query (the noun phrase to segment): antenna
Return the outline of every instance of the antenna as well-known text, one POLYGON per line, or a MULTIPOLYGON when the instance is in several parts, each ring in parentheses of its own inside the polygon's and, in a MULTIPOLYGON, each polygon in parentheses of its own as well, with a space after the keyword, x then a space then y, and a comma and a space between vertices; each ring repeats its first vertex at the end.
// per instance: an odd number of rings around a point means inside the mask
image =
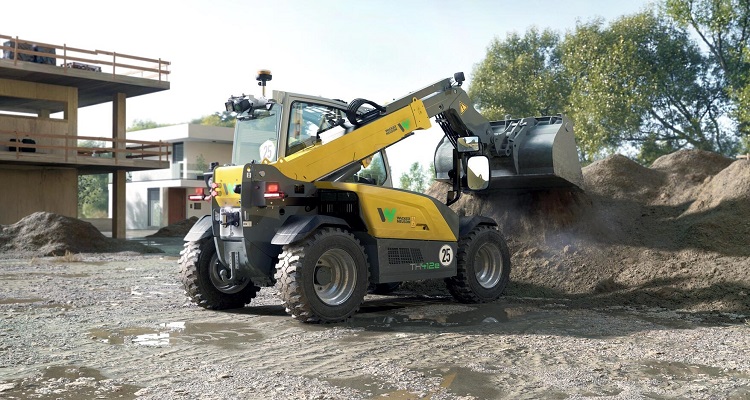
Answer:
POLYGON ((256 80, 258 81, 258 85, 262 87, 262 95, 265 99, 265 92, 266 82, 272 80, 272 75, 270 70, 258 70, 256 80))

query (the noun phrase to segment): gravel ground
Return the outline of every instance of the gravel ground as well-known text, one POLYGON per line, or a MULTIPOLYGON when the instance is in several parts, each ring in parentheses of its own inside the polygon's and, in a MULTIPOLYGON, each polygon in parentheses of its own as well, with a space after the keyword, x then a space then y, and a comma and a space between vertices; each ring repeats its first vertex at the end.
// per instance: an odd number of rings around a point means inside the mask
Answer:
POLYGON ((286 315, 273 289, 263 288, 250 307, 229 312, 206 311, 189 303, 179 283, 176 257, 122 253, 17 259, 0 256, 0 351, 0 398, 78 399, 83 398, 138 398, 349 399, 383 397, 399 399, 570 398, 638 399, 643 398, 750 399, 750 324, 745 314, 708 315, 675 309, 584 305, 565 297, 554 299, 505 298, 488 305, 462 305, 445 296, 427 296, 403 289, 394 296, 368 296, 360 312, 346 324, 304 325, 286 315))

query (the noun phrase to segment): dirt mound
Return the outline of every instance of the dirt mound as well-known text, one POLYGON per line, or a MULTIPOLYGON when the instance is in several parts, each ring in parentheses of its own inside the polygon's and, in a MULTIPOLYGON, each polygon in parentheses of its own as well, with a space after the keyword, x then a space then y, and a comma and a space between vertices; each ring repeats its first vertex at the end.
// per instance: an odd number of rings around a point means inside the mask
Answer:
POLYGON ((95 253, 132 251, 140 253, 159 253, 161 250, 134 242, 105 237, 92 224, 77 219, 46 212, 36 212, 11 225, 0 225, 0 252, 17 252, 40 256, 62 255, 67 252, 76 253, 95 253))
POLYGON ((192 227, 198 220, 196 216, 189 218, 161 228, 158 231, 151 235, 146 236, 148 237, 184 237, 189 232, 192 227))
POLYGON ((733 160, 716 153, 700 150, 682 150, 658 158, 652 165, 651 169, 665 173, 665 181, 662 186, 657 202, 661 204, 676 205, 694 201, 702 188, 703 184, 732 164, 733 160))
POLYGON ((622 199, 646 202, 658 196, 660 187, 664 184, 665 178, 663 173, 644 167, 622 155, 617 155, 595 162, 588 166, 583 168, 584 183, 586 192, 592 194, 599 195, 613 199, 622 199))
POLYGON ((695 200, 680 217, 685 226, 683 233, 684 240, 697 247, 704 248, 719 252, 728 251, 739 254, 750 254, 750 161, 735 161, 711 179, 701 187, 695 200))
MULTIPOLYGON (((622 304, 730 312, 750 310, 750 277, 746 272, 750 257, 750 162, 732 160, 711 152, 688 149, 659 158, 651 168, 644 167, 618 154, 583 168, 585 193, 545 191, 530 193, 486 193, 464 196, 451 207, 460 215, 480 214, 494 218, 508 240, 512 255, 512 282, 506 293, 521 297, 550 297, 595 304, 622 304)), ((430 188, 429 194, 444 200, 449 185, 437 183, 430 188)), ((441 291, 438 283, 424 287, 429 292, 441 291)))

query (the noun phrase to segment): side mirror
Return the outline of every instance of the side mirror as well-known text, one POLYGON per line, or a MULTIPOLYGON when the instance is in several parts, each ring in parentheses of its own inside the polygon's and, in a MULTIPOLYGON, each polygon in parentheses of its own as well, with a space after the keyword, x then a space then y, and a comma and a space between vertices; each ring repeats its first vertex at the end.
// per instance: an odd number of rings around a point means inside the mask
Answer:
POLYGON ((467 185, 470 190, 483 190, 489 188, 490 176, 490 172, 489 159, 485 156, 471 156, 467 162, 467 185))
POLYGON ((480 150, 480 141, 479 137, 475 136, 470 136, 466 137, 462 137, 458 138, 457 143, 457 150, 459 153, 472 152, 476 152, 480 150))

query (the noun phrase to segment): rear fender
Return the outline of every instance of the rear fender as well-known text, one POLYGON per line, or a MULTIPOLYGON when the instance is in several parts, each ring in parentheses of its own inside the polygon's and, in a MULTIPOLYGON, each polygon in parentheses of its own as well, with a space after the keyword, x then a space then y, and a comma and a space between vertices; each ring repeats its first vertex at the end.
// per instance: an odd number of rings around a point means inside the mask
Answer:
POLYGON ((273 245, 284 245, 296 242, 306 238, 318 228, 322 226, 337 226, 345 228, 350 228, 349 224, 344 219, 323 215, 310 215, 306 216, 292 215, 285 222, 278 230, 271 242, 273 245))
POLYGON ((194 241, 198 241, 203 239, 208 238, 213 236, 212 225, 212 220, 210 215, 205 215, 195 223, 183 240, 187 242, 194 241))

